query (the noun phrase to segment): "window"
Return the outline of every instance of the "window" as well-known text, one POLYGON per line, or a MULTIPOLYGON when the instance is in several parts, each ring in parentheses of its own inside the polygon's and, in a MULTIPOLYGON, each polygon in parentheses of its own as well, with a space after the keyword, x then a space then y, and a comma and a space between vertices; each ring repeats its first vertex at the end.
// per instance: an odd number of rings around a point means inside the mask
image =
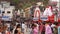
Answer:
POLYGON ((7 11, 7 13, 10 13, 10 11, 7 11))
POLYGON ((1 14, 1 9, 0 12, 1 14))
POLYGON ((5 11, 2 11, 2 13, 5 13, 5 11))

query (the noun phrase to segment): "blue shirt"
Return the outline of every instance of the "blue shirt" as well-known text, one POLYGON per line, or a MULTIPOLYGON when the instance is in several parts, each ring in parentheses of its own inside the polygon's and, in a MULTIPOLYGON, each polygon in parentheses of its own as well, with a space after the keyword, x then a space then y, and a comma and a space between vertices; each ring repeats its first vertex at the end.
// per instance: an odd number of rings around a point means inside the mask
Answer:
POLYGON ((58 28, 58 34, 60 34, 60 25, 58 28))

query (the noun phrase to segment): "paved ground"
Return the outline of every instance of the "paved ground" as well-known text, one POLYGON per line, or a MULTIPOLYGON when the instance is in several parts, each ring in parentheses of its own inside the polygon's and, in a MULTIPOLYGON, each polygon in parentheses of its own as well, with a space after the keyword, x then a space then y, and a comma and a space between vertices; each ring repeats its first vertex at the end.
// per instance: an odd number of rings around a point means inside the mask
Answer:
POLYGON ((27 34, 31 34, 32 29, 28 28, 27 30, 27 34))

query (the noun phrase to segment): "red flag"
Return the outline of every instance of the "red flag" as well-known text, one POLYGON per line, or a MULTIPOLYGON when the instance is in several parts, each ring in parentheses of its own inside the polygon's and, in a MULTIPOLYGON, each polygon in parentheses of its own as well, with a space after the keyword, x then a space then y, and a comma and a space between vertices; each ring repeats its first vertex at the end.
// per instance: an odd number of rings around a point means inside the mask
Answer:
POLYGON ((54 15, 48 17, 50 22, 54 22, 54 15))

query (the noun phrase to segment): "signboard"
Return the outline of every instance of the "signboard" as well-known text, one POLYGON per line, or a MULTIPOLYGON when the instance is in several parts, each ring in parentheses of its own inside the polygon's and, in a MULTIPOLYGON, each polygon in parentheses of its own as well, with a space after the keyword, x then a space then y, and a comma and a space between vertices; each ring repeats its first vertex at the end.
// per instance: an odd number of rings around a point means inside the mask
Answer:
POLYGON ((38 18, 33 18, 33 21, 38 21, 40 19, 38 18))
POLYGON ((11 17, 10 19, 9 16, 2 16, 2 20, 7 21, 11 21, 11 17))
POLYGON ((45 21, 49 20, 48 19, 48 17, 46 16, 42 16, 41 15, 40 20, 45 21))

